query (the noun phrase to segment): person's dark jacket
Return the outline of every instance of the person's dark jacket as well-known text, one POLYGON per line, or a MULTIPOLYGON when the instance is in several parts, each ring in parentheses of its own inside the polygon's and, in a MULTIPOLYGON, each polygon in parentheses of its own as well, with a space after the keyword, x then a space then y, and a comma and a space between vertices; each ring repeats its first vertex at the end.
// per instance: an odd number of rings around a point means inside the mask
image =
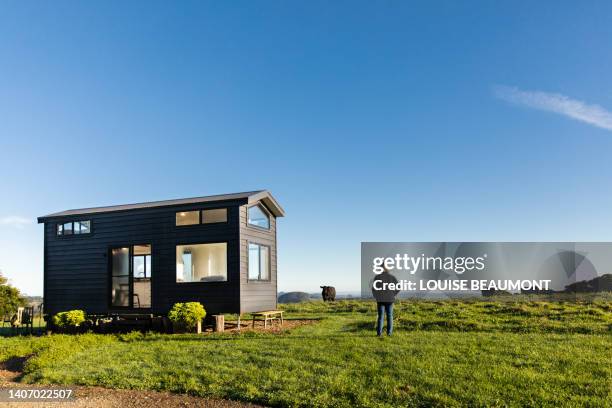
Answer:
POLYGON ((380 281, 381 283, 376 284, 376 286, 382 288, 384 283, 398 283, 398 280, 391 274, 387 271, 385 271, 375 277, 372 282, 372 293, 377 302, 382 303, 390 303, 394 302, 396 296, 399 290, 389 290, 388 288, 384 290, 378 290, 374 289, 375 282, 380 281))

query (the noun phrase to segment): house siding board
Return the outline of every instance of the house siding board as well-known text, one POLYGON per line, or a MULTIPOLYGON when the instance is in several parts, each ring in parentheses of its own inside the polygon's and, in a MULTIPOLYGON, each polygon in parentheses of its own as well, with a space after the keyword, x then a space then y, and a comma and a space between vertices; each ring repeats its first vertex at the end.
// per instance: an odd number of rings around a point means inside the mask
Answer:
POLYGON ((117 212, 60 217, 45 220, 44 296, 46 313, 51 314, 70 309, 83 309, 89 313, 108 313, 122 310, 109 308, 109 251, 111 247, 145 244, 152 244, 152 287, 153 313, 166 313, 175 302, 198 301, 204 305, 208 313, 238 313, 240 308, 239 302, 241 279, 239 228, 239 208, 247 199, 157 208, 148 208, 117 212), (194 243, 217 242, 228 242, 228 281, 209 283, 176 283, 176 245, 194 243), (175 227, 175 212, 198 209, 228 207, 228 223, 175 227), (88 235, 58 237, 55 224, 78 220, 92 220, 92 233, 88 235))
POLYGON ((247 221, 247 209, 250 205, 243 205, 239 207, 240 237, 240 290, 241 294, 240 299, 240 309, 241 313, 267 310, 272 310, 277 308, 277 249, 276 226, 276 217, 270 216, 270 230, 263 230, 248 226, 247 221), (263 244, 270 247, 270 282, 248 282, 248 242, 253 242, 263 244))

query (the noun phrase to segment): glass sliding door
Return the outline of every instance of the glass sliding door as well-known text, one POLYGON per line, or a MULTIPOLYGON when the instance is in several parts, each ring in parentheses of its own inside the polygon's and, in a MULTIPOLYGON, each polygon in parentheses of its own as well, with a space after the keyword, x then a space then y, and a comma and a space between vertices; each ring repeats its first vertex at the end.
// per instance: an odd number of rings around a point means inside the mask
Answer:
POLYGON ((145 244, 143 245, 138 245, 115 248, 111 248, 111 289, 110 298, 112 307, 137 308, 150 308, 152 303, 151 290, 151 244, 145 244))
POLYGON ((111 272, 111 305, 118 307, 130 307, 130 247, 123 247, 121 248, 115 248, 111 250, 112 261, 111 272))

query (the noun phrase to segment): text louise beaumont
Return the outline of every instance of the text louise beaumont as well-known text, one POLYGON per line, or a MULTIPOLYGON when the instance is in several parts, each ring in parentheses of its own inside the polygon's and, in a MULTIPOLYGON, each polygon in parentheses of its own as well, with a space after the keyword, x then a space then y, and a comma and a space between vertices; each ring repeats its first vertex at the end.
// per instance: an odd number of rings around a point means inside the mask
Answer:
POLYGON ((550 290, 550 286, 551 280, 470 280, 451 279, 447 280, 420 280, 416 281, 404 280, 400 280, 397 282, 383 282, 379 280, 374 280, 372 284, 373 290, 410 291, 472 291, 495 290, 513 292, 524 290, 532 290, 545 291, 550 290))

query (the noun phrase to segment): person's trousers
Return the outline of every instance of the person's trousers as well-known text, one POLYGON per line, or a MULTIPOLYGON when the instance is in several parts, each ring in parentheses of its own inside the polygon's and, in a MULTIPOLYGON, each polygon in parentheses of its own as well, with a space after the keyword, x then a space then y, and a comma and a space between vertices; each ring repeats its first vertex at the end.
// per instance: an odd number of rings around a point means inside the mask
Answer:
POLYGON ((391 335, 393 330, 393 302, 378 302, 377 305, 378 318, 377 323, 377 334, 378 336, 382 335, 385 314, 387 319, 387 328, 386 326, 387 335, 391 335))

